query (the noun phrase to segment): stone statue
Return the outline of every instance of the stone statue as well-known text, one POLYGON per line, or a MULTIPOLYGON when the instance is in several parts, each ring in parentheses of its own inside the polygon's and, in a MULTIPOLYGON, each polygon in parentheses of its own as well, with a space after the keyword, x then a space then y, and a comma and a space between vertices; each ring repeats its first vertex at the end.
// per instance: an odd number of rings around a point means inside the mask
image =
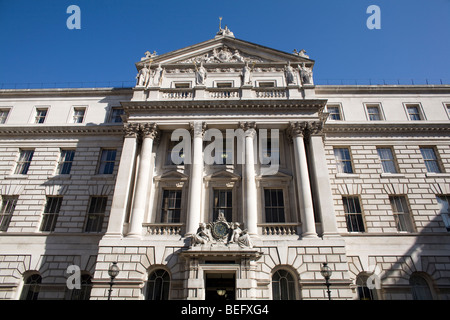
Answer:
POLYGON ((203 62, 201 62, 200 66, 196 71, 196 76, 195 74, 196 80, 196 84, 199 85, 204 85, 207 76, 207 72, 205 67, 203 66, 203 62))
POLYGON ((296 80, 294 68, 290 65, 290 62, 287 63, 289 64, 285 67, 285 71, 286 81, 288 85, 291 84, 296 84, 296 80))
POLYGON ((252 249, 253 245, 251 241, 250 236, 247 232, 247 230, 242 230, 240 227, 240 223, 236 222, 232 224, 232 232, 231 237, 229 243, 235 243, 237 244, 241 247, 248 247, 252 249))
POLYGON ((136 87, 146 87, 149 81, 149 77, 150 73, 148 67, 145 65, 140 69, 136 77, 137 79, 136 87))
POLYGON ((303 84, 313 84, 313 79, 312 68, 309 68, 304 65, 306 64, 302 64, 300 71, 301 77, 303 84))
POLYGON ((160 86, 163 74, 163 67, 162 69, 161 64, 159 64, 157 68, 155 70, 153 74, 153 78, 152 83, 154 86, 160 86))
POLYGON ((200 223, 196 234, 192 236, 191 243, 192 246, 206 244, 212 242, 212 237, 210 229, 209 229, 205 223, 200 223))
POLYGON ((242 80, 242 85, 251 84, 251 78, 250 80, 251 74, 251 70, 249 66, 247 61, 243 69, 242 70, 241 74, 242 80))

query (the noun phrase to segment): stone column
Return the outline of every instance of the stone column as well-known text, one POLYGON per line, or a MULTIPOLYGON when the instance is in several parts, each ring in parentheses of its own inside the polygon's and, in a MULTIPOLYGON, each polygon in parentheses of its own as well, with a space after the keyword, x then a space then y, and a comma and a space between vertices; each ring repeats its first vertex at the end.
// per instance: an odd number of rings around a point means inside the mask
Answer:
POLYGON ((132 123, 126 123, 124 126, 125 136, 118 170, 112 203, 107 231, 105 235, 107 237, 121 237, 123 234, 123 225, 129 204, 132 191, 132 182, 136 159, 136 154, 138 134, 139 128, 138 124, 132 123))
POLYGON ((140 127, 142 134, 142 143, 138 170, 136 174, 136 182, 135 195, 131 214, 130 227, 128 236, 133 237, 140 237, 142 234, 142 224, 144 219, 147 201, 149 197, 149 187, 152 180, 152 164, 151 166, 153 142, 158 132, 156 124, 152 123, 147 123, 145 124, 141 124, 140 127))
POLYGON ((323 237, 334 237, 339 236, 336 220, 328 168, 325 156, 324 146, 323 143, 322 122, 310 122, 308 126, 309 130, 309 143, 311 170, 311 175, 314 182, 314 195, 317 200, 316 204, 322 221, 323 237))
POLYGON ((291 122, 288 130, 293 142, 295 162, 295 171, 296 175, 295 177, 299 202, 302 227, 302 237, 304 238, 317 237, 315 225, 313 202, 312 197, 306 153, 304 141, 304 137, 307 124, 306 122, 291 122))
POLYGON ((186 233, 188 235, 192 235, 196 233, 199 226, 201 213, 202 192, 203 182, 203 136, 205 127, 205 123, 200 121, 196 121, 190 124, 193 138, 193 144, 192 161, 190 173, 189 190, 189 199, 187 216, 186 233))
POLYGON ((255 177, 255 166, 254 143, 254 138, 256 134, 256 126, 255 122, 244 122, 240 124, 240 128, 244 130, 245 136, 245 153, 244 174, 243 185, 244 189, 245 217, 245 227, 250 235, 257 235, 258 232, 257 227, 257 193, 255 177))

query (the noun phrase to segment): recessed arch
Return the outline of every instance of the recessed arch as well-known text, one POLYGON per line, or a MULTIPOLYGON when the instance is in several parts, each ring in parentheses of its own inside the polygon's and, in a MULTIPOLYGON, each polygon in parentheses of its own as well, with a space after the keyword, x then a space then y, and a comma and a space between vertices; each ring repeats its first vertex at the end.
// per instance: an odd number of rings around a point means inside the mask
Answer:
POLYGON ((170 294, 171 275, 169 271, 164 267, 159 266, 155 266, 148 271, 148 277, 147 282, 145 288, 145 300, 169 300, 170 294))
POLYGON ((271 278, 272 296, 272 300, 295 300, 300 299, 299 281, 299 277, 296 271, 291 267, 287 265, 279 265, 272 270, 271 278))

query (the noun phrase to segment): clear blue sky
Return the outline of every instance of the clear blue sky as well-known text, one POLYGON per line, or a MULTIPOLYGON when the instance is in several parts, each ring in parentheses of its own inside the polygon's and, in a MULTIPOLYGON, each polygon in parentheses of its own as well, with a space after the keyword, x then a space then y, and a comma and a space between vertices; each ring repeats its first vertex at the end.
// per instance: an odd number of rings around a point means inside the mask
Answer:
POLYGON ((424 82, 426 78, 435 82, 442 78, 445 83, 450 83, 450 0, 343 0, 339 1, 311 0, 251 0, 154 1, 150 0, 46 0, 0 0, 0 89, 2 83, 40 83, 134 81, 136 73, 134 63, 140 60, 146 50, 156 51, 160 54, 212 39, 218 30, 219 16, 223 17, 222 25, 228 25, 237 38, 288 52, 303 48, 316 62, 314 72, 315 79, 413 79, 424 82), (67 7, 73 4, 81 8, 81 30, 70 30, 66 27, 67 7), (381 30, 369 30, 366 26, 366 21, 370 15, 366 13, 367 6, 377 4, 381 10, 381 30))

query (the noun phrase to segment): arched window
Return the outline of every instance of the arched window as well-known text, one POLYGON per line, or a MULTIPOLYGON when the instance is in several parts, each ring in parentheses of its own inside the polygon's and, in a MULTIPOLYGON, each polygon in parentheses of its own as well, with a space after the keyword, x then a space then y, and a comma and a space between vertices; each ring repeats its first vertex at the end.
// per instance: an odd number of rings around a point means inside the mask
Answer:
POLYGON ((72 300, 89 300, 90 298, 91 291, 92 287, 92 277, 88 274, 82 274, 81 277, 80 289, 76 289, 76 288, 72 290, 71 299, 72 300))
POLYGON ((432 300, 433 298, 431 290, 429 285, 427 281, 422 275, 418 274, 412 274, 409 280, 409 281, 411 288, 414 301, 415 300, 432 300))
POLYGON ((149 276, 147 286, 147 300, 168 300, 169 296, 170 280, 170 276, 168 272, 162 269, 159 269, 152 272, 149 276))
POLYGON ((365 275, 359 275, 356 280, 357 290, 359 299, 362 300, 375 300, 377 299, 376 294, 376 290, 374 289, 370 289, 368 286, 368 282, 369 276, 365 275))
POLYGON ((39 274, 32 274, 25 278, 25 281, 20 300, 37 300, 40 290, 41 286, 42 278, 39 274))
POLYGON ((294 278, 291 273, 286 270, 280 269, 275 272, 272 277, 272 290, 273 300, 296 300, 296 291, 294 278))

